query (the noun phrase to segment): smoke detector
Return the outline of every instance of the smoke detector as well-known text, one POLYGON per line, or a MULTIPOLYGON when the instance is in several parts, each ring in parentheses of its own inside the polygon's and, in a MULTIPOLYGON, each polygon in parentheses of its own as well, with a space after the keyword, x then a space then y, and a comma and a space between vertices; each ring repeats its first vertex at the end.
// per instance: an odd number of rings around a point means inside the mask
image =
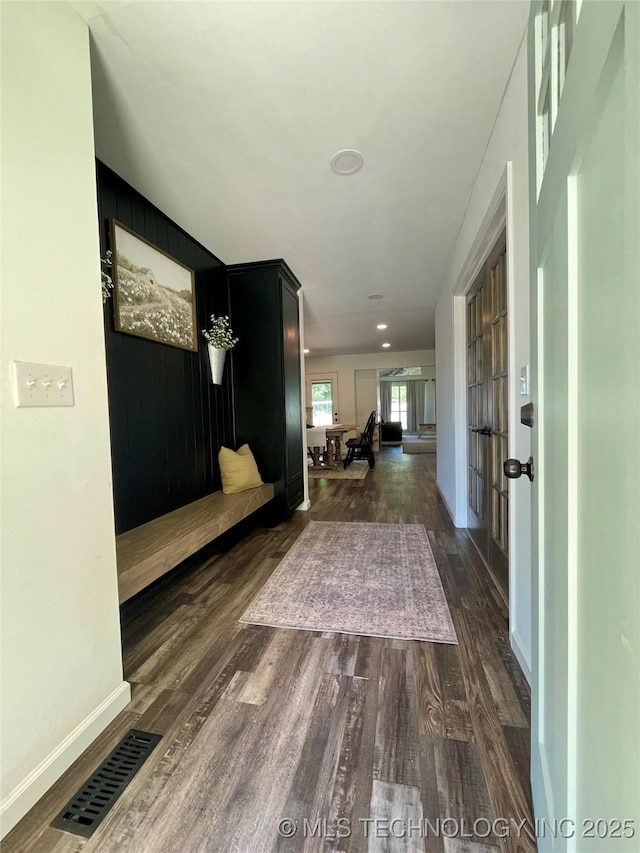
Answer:
POLYGON ((345 176, 353 175, 362 169, 364 161, 362 154, 356 150, 352 149, 344 149, 334 154, 330 161, 330 167, 333 172, 338 175, 345 176))

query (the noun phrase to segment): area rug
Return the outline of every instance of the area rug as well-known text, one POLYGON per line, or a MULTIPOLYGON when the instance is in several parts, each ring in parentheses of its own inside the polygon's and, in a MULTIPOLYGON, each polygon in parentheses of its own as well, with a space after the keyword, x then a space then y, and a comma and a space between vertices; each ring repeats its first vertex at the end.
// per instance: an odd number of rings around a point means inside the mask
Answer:
POLYGON ((368 462, 355 467, 353 462, 346 470, 341 467, 333 469, 319 469, 309 468, 309 478, 318 479, 324 478, 329 479, 354 480, 363 480, 367 475, 369 471, 368 462))
POLYGON ((418 439, 411 441, 403 442, 402 447, 403 453, 410 454, 432 454, 436 453, 437 447, 437 441, 433 439, 418 439))
POLYGON ((242 617, 240 622, 288 628, 457 644, 456 633, 424 525, 312 521, 306 527, 242 617))

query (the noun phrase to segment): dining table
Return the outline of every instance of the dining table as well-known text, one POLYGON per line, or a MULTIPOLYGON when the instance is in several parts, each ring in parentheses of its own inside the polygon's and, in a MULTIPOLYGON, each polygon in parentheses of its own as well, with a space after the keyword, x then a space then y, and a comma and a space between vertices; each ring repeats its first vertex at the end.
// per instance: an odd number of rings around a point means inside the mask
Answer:
POLYGON ((342 444, 346 433, 358 430, 356 424, 337 423, 320 427, 307 427, 307 445, 312 456, 314 468, 336 468, 342 461, 342 444))

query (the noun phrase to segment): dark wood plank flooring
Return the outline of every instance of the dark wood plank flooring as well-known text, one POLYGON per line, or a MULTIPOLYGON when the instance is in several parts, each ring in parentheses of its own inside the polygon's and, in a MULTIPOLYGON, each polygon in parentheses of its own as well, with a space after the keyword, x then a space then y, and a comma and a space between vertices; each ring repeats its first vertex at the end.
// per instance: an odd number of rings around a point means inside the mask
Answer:
POLYGON ((438 851, 442 853, 483 853, 534 850, 529 783, 529 688, 510 650, 506 609, 465 533, 454 529, 435 488, 435 459, 426 455, 403 455, 400 448, 387 448, 378 455, 378 466, 362 481, 312 480, 312 508, 273 529, 257 529, 219 554, 199 555, 122 608, 124 671, 134 690, 131 704, 57 783, 3 842, 3 850, 36 853, 83 851, 133 851, 139 853, 170 851, 438 851), (425 524, 460 640, 457 646, 240 625, 238 618, 306 524, 313 519, 425 524), (48 827, 49 822, 129 727, 163 733, 163 741, 89 841, 48 827), (277 830, 284 818, 296 821, 296 834, 287 838, 277 830))

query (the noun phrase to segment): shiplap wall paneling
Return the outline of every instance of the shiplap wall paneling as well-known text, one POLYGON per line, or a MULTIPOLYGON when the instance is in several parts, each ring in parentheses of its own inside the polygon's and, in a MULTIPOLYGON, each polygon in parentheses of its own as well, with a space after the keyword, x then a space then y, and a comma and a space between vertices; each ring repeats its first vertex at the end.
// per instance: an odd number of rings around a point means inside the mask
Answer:
POLYGON ((114 331, 112 299, 105 306, 105 322, 116 532, 120 534, 210 493, 220 487, 217 453, 221 444, 234 446, 232 374, 232 364, 227 365, 222 386, 213 386, 210 381, 206 349, 200 335, 211 313, 228 313, 228 298, 223 264, 102 163, 97 163, 97 171, 102 253, 109 248, 108 220, 115 218, 193 270, 195 274, 197 329, 201 345, 196 353, 114 331))

